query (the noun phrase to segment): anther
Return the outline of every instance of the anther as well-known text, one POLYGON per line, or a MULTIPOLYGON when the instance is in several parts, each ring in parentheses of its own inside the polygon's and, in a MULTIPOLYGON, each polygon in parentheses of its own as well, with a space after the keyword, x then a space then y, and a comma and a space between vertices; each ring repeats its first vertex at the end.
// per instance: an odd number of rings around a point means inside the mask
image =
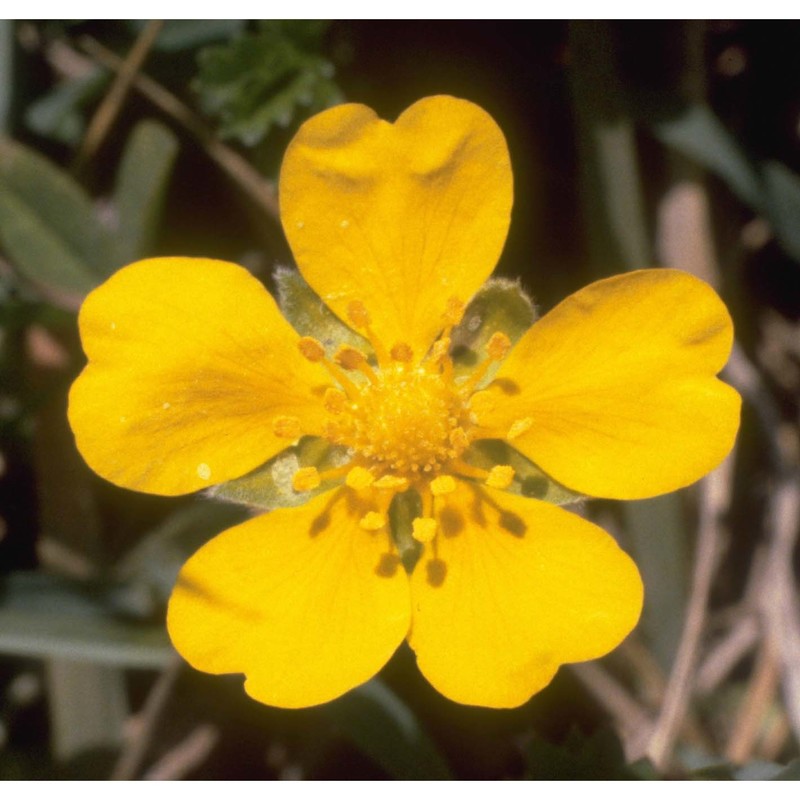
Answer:
POLYGON ((435 363, 439 361, 447 355, 451 344, 451 339, 448 337, 443 337, 435 341, 431 349, 430 356, 430 360, 435 363))
POLYGON ((357 328, 362 329, 368 327, 371 322, 371 318, 365 306, 361 301, 356 300, 349 303, 347 309, 347 315, 351 323, 357 328))
POLYGON ((533 424, 533 418, 527 417, 515 421, 510 427, 506 437, 509 441, 517 438, 529 430, 533 424))
POLYGON ((341 345, 337 350, 333 357, 335 363, 347 370, 352 370, 359 369, 362 364, 366 363, 366 356, 360 351, 353 347, 346 345, 341 345))
POLYGON ((436 522, 433 518, 427 517, 416 517, 412 523, 412 535, 414 539, 421 543, 428 543, 434 539, 436 531, 436 522))
POLYGON ((473 391, 485 377, 492 363, 503 359, 507 354, 511 347, 511 342, 508 336, 501 332, 495 332, 490 338, 486 347, 488 357, 478 366, 465 383, 461 385, 460 390, 463 394, 467 394, 473 391))
POLYGON ((370 471, 363 467, 357 466, 351 469, 348 473, 345 482, 348 487, 357 490, 362 490, 371 486, 374 481, 374 477, 370 471))
POLYGON ((370 366, 364 353, 357 349, 347 345, 341 345, 337 350, 334 356, 334 362, 346 370, 358 370, 368 378, 371 383, 378 384, 378 378, 372 367, 370 366))
POLYGON ((496 465, 491 469, 485 482, 488 487, 498 489, 507 489, 513 481, 515 473, 514 469, 509 465, 496 465))
POLYGON ((499 332, 494 332, 490 338, 486 346, 487 352, 490 358, 495 361, 499 361, 505 358, 511 347, 511 342, 509 338, 505 333, 499 332))
POLYGON ((462 427, 455 427, 450 433, 448 438, 451 445, 457 452, 459 456, 469 445, 469 439, 466 433, 462 427))
POLYGON ((361 518, 359 525, 364 529, 370 531, 377 531, 385 527, 387 521, 385 516, 378 512, 370 511, 361 518))
POLYGON ((308 360, 312 362, 321 362, 325 357, 325 350, 322 344, 317 340, 311 337, 301 337, 298 342, 298 347, 302 355, 308 360))
POLYGON ((390 354, 393 360, 402 363, 410 363, 413 358, 413 352, 410 346, 404 342, 397 342, 391 349, 390 354))
POLYGON ((385 475, 374 482, 373 487, 379 489, 389 489, 397 491, 405 491, 409 486, 409 480, 403 477, 391 475, 385 475))
POLYGON ((324 395, 323 402, 325 409, 333 414, 340 414, 344 412, 347 406, 347 396, 340 390, 329 386, 324 395))
POLYGON ((441 475, 430 482, 430 490, 434 496, 440 496, 454 492, 456 488, 456 483, 452 476, 448 475, 441 475))
POLYGON ((457 325, 461 320, 463 316, 465 308, 465 303, 458 298, 454 296, 447 299, 446 308, 443 317, 446 326, 451 327, 457 325))
POLYGON ((301 492, 310 491, 319 487, 321 480, 318 470, 314 467, 302 467, 294 475, 292 479, 292 486, 295 492, 301 492))
POLYGON ((279 437, 293 440, 298 438, 302 435, 301 424, 298 418, 290 416, 279 416, 274 419, 272 425, 273 433, 279 437))

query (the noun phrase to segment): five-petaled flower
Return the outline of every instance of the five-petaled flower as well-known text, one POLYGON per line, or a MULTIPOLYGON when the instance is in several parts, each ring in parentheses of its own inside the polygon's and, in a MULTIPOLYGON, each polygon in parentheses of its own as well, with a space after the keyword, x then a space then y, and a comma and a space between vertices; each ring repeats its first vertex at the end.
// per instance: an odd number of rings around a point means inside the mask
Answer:
POLYGON ((477 466, 473 454, 481 441, 503 440, 554 480, 578 493, 604 498, 639 499, 687 486, 714 468, 731 449, 739 419, 739 395, 715 376, 727 360, 732 338, 730 315, 710 287, 688 274, 664 268, 634 272, 594 283, 551 310, 513 345, 505 330, 490 331, 483 361, 467 370, 454 359, 452 341, 467 304, 491 273, 505 243, 512 202, 512 178, 506 140, 490 116, 469 101, 435 96, 414 104, 391 125, 360 104, 336 106, 305 123, 289 146, 280 175, 281 220, 302 276, 332 311, 365 341, 336 348, 292 329, 262 285, 238 265, 210 260, 162 257, 129 265, 88 296, 80 312, 80 332, 89 363, 71 390, 69 416, 81 452, 95 471, 118 485, 154 494, 181 495, 239 478, 269 461, 302 437, 320 437, 346 455, 330 469, 298 464, 293 487, 308 503, 264 513, 215 537, 186 562, 169 603, 168 626, 174 646, 193 666, 210 673, 245 673, 247 693, 265 703, 295 708, 328 701, 375 675, 406 636, 423 673, 444 695, 463 703, 502 707, 520 705, 549 682, 560 665, 599 657, 615 647, 636 624, 642 604, 642 585, 634 563, 602 529, 560 507, 524 495, 511 463, 477 466), (393 532, 393 498, 418 498, 407 528, 421 551, 415 564, 402 564, 393 532))

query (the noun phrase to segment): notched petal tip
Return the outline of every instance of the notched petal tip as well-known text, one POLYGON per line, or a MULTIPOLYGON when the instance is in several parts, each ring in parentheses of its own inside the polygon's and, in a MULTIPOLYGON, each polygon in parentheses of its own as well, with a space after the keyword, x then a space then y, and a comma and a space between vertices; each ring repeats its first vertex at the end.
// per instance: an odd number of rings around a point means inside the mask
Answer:
POLYGON ((414 618, 409 643, 415 651, 421 671, 441 693, 458 702, 499 708, 519 706, 550 682, 559 665, 599 657, 616 647, 637 623, 642 608, 643 586, 636 566, 609 535, 588 521, 552 505, 460 483, 458 491, 446 497, 447 506, 438 512, 440 529, 448 516, 460 520, 455 531, 437 538, 437 552, 424 554, 411 577, 414 618))
POLYGON ((495 438, 505 438, 549 475, 569 488, 588 495, 621 499, 638 499, 668 492, 691 484, 716 467, 731 450, 739 424, 740 401, 735 391, 715 377, 725 364, 732 346, 733 328, 728 310, 712 288, 702 281, 678 270, 655 269, 634 272, 599 281, 572 295, 539 320, 513 349, 480 402, 480 421, 495 438), (507 381, 516 382, 517 393, 504 390, 507 381))
POLYGON ((280 176, 281 219, 300 270, 315 292, 346 322, 352 304, 361 304, 373 321, 374 335, 388 346, 404 341, 414 353, 425 354, 442 326, 441 316, 450 295, 469 299, 490 274, 502 250, 509 224, 513 190, 509 154, 502 132, 487 113, 468 101, 442 96, 423 99, 409 108, 392 124, 378 119, 370 110, 358 105, 338 106, 305 122, 287 150, 280 176))
POLYGON ((162 495, 184 494, 244 475, 288 446, 287 434, 320 434, 315 391, 330 380, 320 367, 306 362, 297 351, 298 337, 281 315, 266 289, 243 268, 226 262, 189 258, 159 258, 137 262, 119 271, 87 297, 79 316, 81 338, 89 363, 70 390, 69 419, 80 452, 95 472, 119 486, 162 495), (287 430, 286 420, 297 421, 292 432, 287 430))
POLYGON ((406 572, 389 568, 388 537, 359 528, 359 510, 347 502, 347 492, 336 491, 318 496, 301 508, 276 510, 228 530, 205 545, 184 566, 168 606, 168 629, 175 648, 197 669, 214 674, 245 673, 247 694, 262 703, 289 708, 299 708, 327 702, 371 678, 386 662, 407 633, 411 614, 406 572))

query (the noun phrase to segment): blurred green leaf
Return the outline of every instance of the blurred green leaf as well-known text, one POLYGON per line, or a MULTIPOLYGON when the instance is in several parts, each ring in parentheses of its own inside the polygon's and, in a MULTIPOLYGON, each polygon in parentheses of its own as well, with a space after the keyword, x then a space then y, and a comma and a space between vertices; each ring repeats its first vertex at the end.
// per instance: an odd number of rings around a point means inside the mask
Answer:
POLYGON ((795 759, 769 778, 771 780, 800 780, 800 759, 795 759))
POLYGON ((763 208, 763 194, 758 174, 748 157, 734 137, 708 107, 703 105, 690 105, 678 114, 656 122, 651 126, 655 135, 663 143, 703 166, 726 182, 733 192, 747 205, 757 211, 763 208))
POLYGON ((692 779, 697 780, 759 781, 770 780, 800 780, 800 759, 796 759, 785 765, 759 760, 755 760, 742 765, 732 763, 697 754, 690 751, 684 753, 684 761, 688 763, 690 770, 689 774, 692 779), (692 766, 692 761, 697 763, 692 766))
POLYGON ((118 215, 118 235, 115 240, 114 259, 109 265, 110 271, 147 254, 153 245, 162 211, 168 183, 178 150, 178 139, 166 126, 151 120, 145 120, 137 125, 128 140, 117 174, 114 196, 118 215))
POLYGON ((10 20, 0 20, 0 135, 8 134, 11 129, 11 112, 14 93, 14 22, 10 20))
POLYGON ((652 124, 653 133, 665 144, 698 163, 723 180, 737 197, 746 205, 769 221, 780 244, 789 256, 800 263, 800 176, 782 163, 771 160, 757 163, 742 149, 736 139, 707 106, 692 105, 678 114, 652 124))
POLYGON ((307 115, 341 101, 341 94, 333 79, 334 69, 333 64, 319 53, 320 38, 318 34, 319 24, 312 21, 296 21, 291 25, 276 21, 264 22, 259 33, 246 34, 224 45, 209 47, 198 53, 199 71, 193 85, 205 112, 220 119, 220 136, 237 139, 250 147, 262 141, 274 126, 288 127, 302 108, 307 115))
POLYGON ((800 760, 796 760, 785 766, 771 762, 756 760, 740 766, 729 766, 732 779, 740 781, 773 780, 800 780, 800 760))
POLYGON ((626 541, 641 572, 644 583, 647 588, 640 627, 660 665, 667 672, 672 665, 684 625, 684 611, 687 597, 690 556, 686 521, 680 494, 672 493, 653 498, 625 503, 623 507, 626 541))
MULTIPOLYGON (((486 282, 467 306, 461 322, 453 330, 451 338, 455 370, 457 374, 469 372, 486 357, 485 347, 492 334, 498 331, 505 333, 515 344, 536 320, 536 313, 532 302, 518 282, 496 277, 486 282)), ((496 362, 489 369, 484 383, 488 383, 499 368, 501 363, 496 362)))
POLYGON ((642 187, 634 121, 627 105, 627 86, 620 76, 612 23, 604 20, 576 20, 569 24, 569 46, 571 57, 571 85, 582 176, 581 186, 588 229, 591 258, 596 272, 602 275, 624 269, 637 269, 651 266, 652 251, 642 187))
POLYGON ((309 499, 332 488, 336 482, 323 481, 319 487, 311 491, 297 492, 292 488, 292 478, 299 468, 313 466, 322 471, 340 466, 349 460, 346 449, 332 445, 325 440, 313 437, 304 437, 296 445, 289 447, 264 465, 245 476, 211 488, 207 491, 207 496, 266 510, 304 505, 309 499))
POLYGON ((513 482, 506 491, 558 505, 564 505, 574 503, 584 499, 584 496, 557 483, 542 471, 532 462, 505 441, 488 439, 474 442, 463 457, 466 462, 474 466, 488 470, 499 464, 512 466, 516 474, 513 482))
POLYGON ((29 279, 48 288, 70 292, 86 292, 93 288, 106 271, 111 244, 109 232, 98 223, 90 198, 68 174, 32 150, 9 140, 1 140, 0 145, 0 242, 15 266, 29 279))
POLYGON ((76 145, 82 137, 86 126, 86 119, 83 113, 83 107, 100 95, 110 79, 108 72, 96 66, 89 74, 82 77, 57 84, 54 88, 27 107, 24 117, 24 122, 29 129, 41 136, 70 145, 76 145))
POLYGON ((200 499, 195 499, 186 506, 177 510, 159 525, 144 535, 140 542, 128 552, 114 573, 120 584, 114 595, 115 605, 127 613, 149 618, 162 610, 171 592, 180 569, 191 555, 214 536, 246 519, 249 515, 246 510, 238 506, 200 499))
POLYGON ((102 589, 44 573, 20 572, 0 579, 0 652, 10 655, 78 660, 122 667, 161 668, 167 664, 173 653, 163 624, 147 625, 130 622, 117 618, 110 612, 102 589))
POLYGON ((330 26, 330 22, 326 20, 294 19, 284 19, 280 20, 260 20, 255 23, 260 31, 273 35, 278 35, 291 41, 303 50, 318 51, 323 47, 324 37, 330 26))
POLYGON ((536 736, 525 749, 525 757, 530 778, 534 780, 550 780, 554 781, 573 780, 639 780, 653 777, 649 769, 626 763, 621 743, 615 733, 608 729, 600 729, 588 737, 576 730, 570 732, 563 743, 557 745, 536 736))
POLYGON ((366 340, 343 323, 308 285, 297 269, 284 267, 279 267, 273 276, 276 284, 279 305, 283 314, 300 335, 314 337, 324 345, 330 356, 340 344, 352 345, 366 353, 371 353, 371 346, 366 340))
POLYGON ((425 731, 411 709, 395 694, 379 680, 374 679, 325 706, 325 710, 337 727, 364 753, 370 757, 393 778, 400 780, 449 780, 452 776, 446 763, 436 746, 425 731))
POLYGON ((796 261, 800 262, 800 176, 780 162, 774 161, 767 161, 762 164, 761 169, 764 185, 766 214, 782 247, 796 261))
MULTIPOLYGON (((174 19, 165 21, 162 29, 158 36, 154 46, 156 50, 167 52, 177 52, 196 48, 216 41, 227 40, 242 33, 246 24, 246 20, 227 20, 223 19, 201 20, 174 19)), ((134 37, 139 35, 146 25, 146 21, 140 20, 125 21, 134 37)))

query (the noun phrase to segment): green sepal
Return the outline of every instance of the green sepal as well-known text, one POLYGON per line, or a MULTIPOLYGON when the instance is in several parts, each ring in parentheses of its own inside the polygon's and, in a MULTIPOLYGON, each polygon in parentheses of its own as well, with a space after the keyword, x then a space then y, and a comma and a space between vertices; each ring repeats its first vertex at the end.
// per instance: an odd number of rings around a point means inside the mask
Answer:
POLYGON ((352 330, 336 316, 306 282, 298 270, 287 267, 278 267, 274 274, 279 306, 284 316, 301 335, 313 337, 322 343, 328 355, 332 355, 339 345, 344 344, 357 348, 369 356, 373 351, 368 341, 352 330))
POLYGON ((318 437, 304 437, 295 445, 287 448, 265 464, 244 476, 211 488, 206 492, 207 496, 265 510, 301 506, 314 497, 336 486, 340 481, 324 481, 316 489, 297 493, 292 487, 292 479, 297 470, 303 467, 315 467, 322 472, 343 465, 349 458, 347 449, 335 446, 318 437))
POLYGON ((514 482, 504 491, 558 505, 568 505, 586 498, 585 496, 571 490, 555 481, 521 453, 503 440, 488 439, 474 442, 462 457, 464 461, 474 466, 488 470, 497 465, 509 465, 515 470, 514 482))
MULTIPOLYGON (((536 320, 536 310, 530 298, 524 291, 519 282, 497 277, 486 282, 467 306, 462 320, 452 333, 452 354, 456 375, 466 375, 486 358, 485 346, 494 332, 501 332, 508 336, 512 344, 516 343, 536 320)), ((487 373, 484 383, 488 383, 499 367, 498 363, 492 365, 487 373)))
POLYGON ((417 491, 412 488, 404 492, 396 494, 393 499, 389 511, 389 520, 393 538, 404 567, 409 574, 412 572, 422 552, 422 545, 413 538, 412 533, 413 520, 422 515, 422 506, 421 499, 417 491))

